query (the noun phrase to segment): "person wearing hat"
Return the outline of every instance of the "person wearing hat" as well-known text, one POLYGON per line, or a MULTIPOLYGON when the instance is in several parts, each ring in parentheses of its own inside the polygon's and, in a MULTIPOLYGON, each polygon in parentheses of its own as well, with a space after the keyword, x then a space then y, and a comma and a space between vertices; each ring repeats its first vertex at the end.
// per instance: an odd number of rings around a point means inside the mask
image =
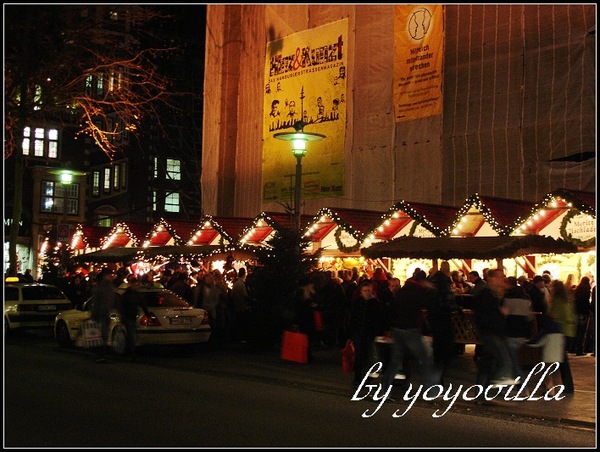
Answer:
POLYGON ((97 283, 93 291, 92 298, 91 317, 100 324, 103 340, 103 345, 97 348, 96 362, 105 362, 108 348, 107 344, 110 319, 110 312, 115 306, 116 300, 115 287, 113 282, 115 278, 115 272, 108 268, 103 268, 97 276, 97 283))

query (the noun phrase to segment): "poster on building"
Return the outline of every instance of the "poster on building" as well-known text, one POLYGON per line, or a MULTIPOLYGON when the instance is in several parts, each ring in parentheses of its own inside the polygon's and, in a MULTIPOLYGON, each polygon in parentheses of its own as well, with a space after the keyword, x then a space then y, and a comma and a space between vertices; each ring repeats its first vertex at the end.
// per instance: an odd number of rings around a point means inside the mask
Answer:
POLYGON ((275 138, 275 134, 295 131, 294 127, 302 119, 304 132, 323 134, 325 139, 307 143, 307 152, 302 161, 301 200, 343 195, 345 127, 346 121, 346 77, 348 46, 348 18, 291 35, 267 43, 264 86, 262 184, 263 202, 293 203, 297 160, 293 154, 291 142, 275 138))
POLYGON ((394 109, 396 122, 404 121, 438 115, 442 113, 443 20, 443 5, 397 5, 395 9, 394 28, 395 40, 394 59, 394 109))

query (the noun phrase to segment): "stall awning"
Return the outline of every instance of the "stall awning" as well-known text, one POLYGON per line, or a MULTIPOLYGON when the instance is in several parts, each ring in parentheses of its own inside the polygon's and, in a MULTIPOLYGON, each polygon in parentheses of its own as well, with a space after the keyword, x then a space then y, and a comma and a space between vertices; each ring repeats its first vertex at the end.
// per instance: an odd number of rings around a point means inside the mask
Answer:
POLYGON ((390 241, 376 243, 369 247, 361 249, 361 255, 370 258, 404 258, 455 259, 502 259, 534 254, 552 254, 577 253, 577 247, 572 243, 546 236, 532 235, 525 236, 467 237, 442 237, 424 238, 409 236, 400 237, 390 241))
POLYGON ((190 259, 198 259, 206 261, 211 260, 225 260, 230 256, 235 260, 243 260, 256 259, 257 257, 252 249, 244 248, 227 248, 217 245, 177 245, 175 246, 167 246, 149 247, 143 250, 142 254, 144 258, 148 259, 160 257, 170 258, 176 256, 181 256, 190 259))
POLYGON ((128 262, 133 260, 144 259, 142 254, 143 248, 135 247, 108 247, 110 248, 103 249, 93 252, 77 255, 71 259, 76 262, 97 263, 111 263, 128 262))
POLYGON ((171 258, 176 256, 180 256, 191 259, 214 260, 225 260, 230 256, 236 260, 246 260, 257 259, 257 257, 252 249, 244 248, 226 248, 216 245, 203 245, 199 246, 181 245, 175 245, 171 246, 160 246, 143 248, 141 247, 112 247, 89 253, 83 254, 73 257, 73 261, 77 262, 98 263, 110 263, 127 262, 135 260, 153 259, 158 257, 171 258))

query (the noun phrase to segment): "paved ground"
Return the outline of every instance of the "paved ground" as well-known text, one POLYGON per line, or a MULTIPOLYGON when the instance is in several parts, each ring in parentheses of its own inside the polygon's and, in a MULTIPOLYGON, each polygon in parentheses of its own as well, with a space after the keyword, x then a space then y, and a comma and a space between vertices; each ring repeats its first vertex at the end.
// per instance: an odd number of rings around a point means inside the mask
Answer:
MULTIPOLYGON (((514 401, 509 402, 497 399, 489 403, 482 405, 470 401, 456 400, 455 407, 462 410, 485 411, 493 415, 520 416, 595 429, 596 419, 596 357, 589 354, 585 356, 569 355, 575 389, 575 393, 560 400, 514 401)), ((277 367, 284 370, 287 375, 297 379, 299 384, 311 384, 327 390, 346 393, 351 397, 354 390, 351 384, 352 375, 343 373, 341 363, 341 351, 337 348, 318 348, 314 353, 314 360, 309 364, 298 364, 281 361, 277 367)), ((452 384, 456 387, 461 384, 467 387, 475 384, 476 366, 473 356, 475 346, 467 345, 464 354, 459 356, 448 370, 444 381, 445 385, 452 384)), ((546 392, 543 389, 533 395, 542 395, 546 392)), ((540 375, 533 377, 531 381, 536 382, 540 375)), ((279 358, 274 356, 275 361, 279 358)))

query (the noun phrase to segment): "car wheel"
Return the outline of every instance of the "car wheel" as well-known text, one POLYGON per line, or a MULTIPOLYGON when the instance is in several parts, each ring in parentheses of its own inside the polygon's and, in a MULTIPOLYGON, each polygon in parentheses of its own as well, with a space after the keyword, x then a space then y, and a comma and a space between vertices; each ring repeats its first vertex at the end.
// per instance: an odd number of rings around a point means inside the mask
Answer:
POLYGON ((126 353, 127 341, 127 334, 125 329, 117 326, 113 329, 111 343, 111 347, 114 352, 118 355, 123 355, 126 353))
POLYGON ((55 335, 57 342, 60 347, 68 347, 72 345, 72 343, 66 323, 64 321, 60 321, 55 328, 55 335))

